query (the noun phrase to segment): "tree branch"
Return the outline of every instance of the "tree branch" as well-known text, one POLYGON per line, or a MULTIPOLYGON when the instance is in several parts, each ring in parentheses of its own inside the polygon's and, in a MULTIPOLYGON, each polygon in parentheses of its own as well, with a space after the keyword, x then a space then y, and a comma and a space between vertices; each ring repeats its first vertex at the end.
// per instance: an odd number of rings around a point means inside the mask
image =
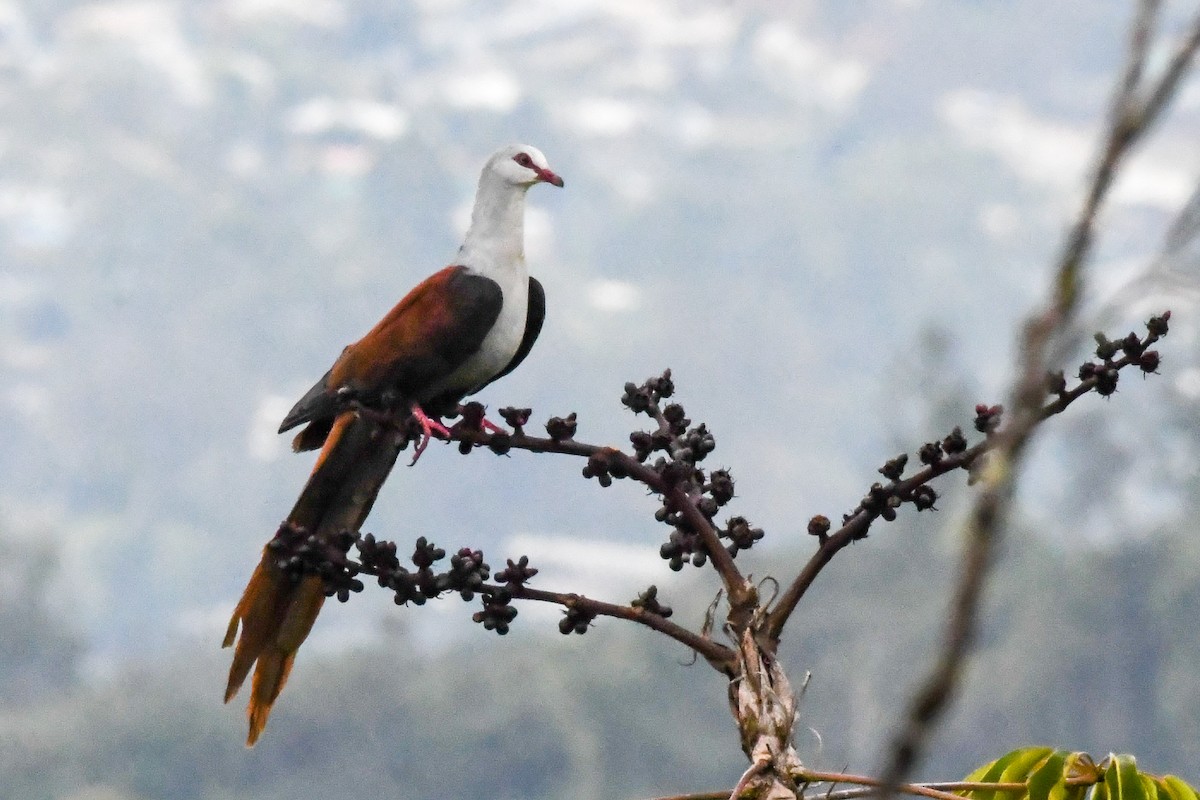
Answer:
MULTIPOLYGON (((688 647, 703 657, 719 671, 729 674, 735 655, 732 649, 670 621, 661 615, 652 613, 643 608, 603 602, 572 593, 561 593, 521 586, 511 589, 512 596, 516 599, 553 603, 569 608, 576 608, 591 616, 600 615, 623 619, 643 625, 664 634, 688 647)), ((490 586, 491 590, 498 591, 506 587, 490 586)))
MULTIPOLYGON (((853 784, 871 788, 873 792, 869 796, 877 796, 883 787, 883 781, 868 776, 840 773, 831 773, 804 769, 792 776, 797 780, 808 783, 853 784)), ((931 798, 938 800, 962 800, 962 796, 925 784, 915 784, 907 783, 897 786, 896 790, 906 794, 931 798)), ((1027 789, 1026 785, 1020 784, 1019 789, 1027 789)), ((996 789, 995 785, 989 785, 989 789, 996 789)))
MULTIPOLYGON (((895 480, 881 489, 881 501, 867 508, 861 507, 845 517, 842 527, 832 534, 822 535, 817 550, 779 598, 769 615, 767 631, 772 641, 778 641, 787 622, 800 601, 822 570, 838 552, 854 541, 865 538, 870 527, 884 512, 887 498, 914 498, 919 487, 929 484, 934 478, 957 469, 971 469, 982 456, 1001 445, 1002 437, 992 434, 975 445, 955 453, 945 454, 907 478, 895 480)), ((1148 349, 1160 339, 1169 316, 1168 312, 1150 326, 1145 338, 1124 339, 1119 345, 1126 353, 1120 358, 1102 358, 1099 364, 1089 362, 1080 371, 1087 376, 1071 389, 1062 386, 1042 384, 1043 388, 1057 394, 1056 399, 1041 406, 1034 423, 1039 423, 1063 411, 1082 396, 1094 391, 1108 395, 1115 386, 1113 375, 1131 366, 1152 372, 1158 367, 1158 353, 1148 349)), ((1118 345, 1105 339, 1104 347, 1110 349, 1118 345)))

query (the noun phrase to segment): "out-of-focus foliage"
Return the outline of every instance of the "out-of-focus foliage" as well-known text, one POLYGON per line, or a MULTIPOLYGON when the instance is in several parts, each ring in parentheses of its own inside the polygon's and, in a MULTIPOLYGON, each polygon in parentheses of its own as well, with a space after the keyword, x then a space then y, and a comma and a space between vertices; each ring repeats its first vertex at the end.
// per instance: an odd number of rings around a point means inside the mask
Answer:
POLYGON ((51 694, 62 691, 73 683, 84 645, 72 623, 63 612, 46 603, 46 594, 57 564, 56 554, 51 544, 12 541, 0 535, 0 707, 25 707, 43 701, 51 694))
POLYGON ((1027 788, 1023 793, 1002 789, 975 789, 959 792, 973 800, 995 800, 1000 797, 1015 800, 1125 800, 1197 800, 1200 796, 1195 789, 1175 775, 1160 776, 1140 771, 1135 758, 1127 754, 1111 754, 1098 763, 1087 753, 1058 750, 1048 747, 1030 747, 1015 750, 976 770, 965 778, 966 782, 992 784, 1024 783, 1027 788))
MULTIPOLYGON (((194 652, 124 665, 112 677, 59 686, 35 706, 8 694, 0 702, 0 782, 22 798, 64 798, 83 787, 107 786, 132 799, 265 798, 386 793, 392 796, 627 797, 715 789, 743 768, 720 679, 705 667, 686 667, 681 651, 644 632, 603 620, 586 638, 560 639, 550 619, 522 615, 511 634, 429 655, 402 632, 381 643, 336 655, 304 654, 266 738, 253 750, 245 750, 242 710, 218 702, 226 661, 211 642, 191 642, 194 652)), ((947 779, 1005 746, 1037 741, 1137 752, 1142 764, 1195 781, 1200 754, 1200 695, 1193 677, 1196 649, 1190 623, 1200 611, 1194 576, 1200 569, 1200 549, 1192 532, 1169 533, 1119 548, 1061 550, 1024 531, 1016 533, 991 593, 989 621, 966 686, 921 778, 947 779)), ((801 709, 800 752, 813 768, 870 768, 937 634, 935 619, 953 572, 953 554, 937 534, 902 521, 832 563, 798 620, 785 658, 814 673, 801 709)), ((49 660, 67 629, 48 617, 39 627, 49 660)), ((676 603, 677 615, 698 621, 703 611, 701 603, 676 603)), ((666 592, 669 601, 690 591, 682 584, 666 592)), ((395 609, 397 615, 437 612, 424 609, 395 609)))

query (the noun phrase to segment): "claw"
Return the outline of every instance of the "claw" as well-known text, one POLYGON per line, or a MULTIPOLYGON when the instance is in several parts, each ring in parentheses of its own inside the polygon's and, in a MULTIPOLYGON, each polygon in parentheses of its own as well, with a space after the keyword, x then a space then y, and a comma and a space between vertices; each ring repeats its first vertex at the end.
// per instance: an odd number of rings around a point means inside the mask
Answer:
POLYGON ((449 440, 451 432, 437 420, 427 416, 418 404, 413 404, 411 411, 413 416, 421 426, 423 434, 415 449, 414 455, 409 466, 415 465, 427 446, 434 431, 449 440))

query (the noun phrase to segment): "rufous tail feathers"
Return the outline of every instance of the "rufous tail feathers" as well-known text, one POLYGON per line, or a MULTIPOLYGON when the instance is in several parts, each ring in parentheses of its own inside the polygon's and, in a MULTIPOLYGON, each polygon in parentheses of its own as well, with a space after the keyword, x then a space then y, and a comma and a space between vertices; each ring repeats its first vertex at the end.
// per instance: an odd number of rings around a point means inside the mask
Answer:
MULTIPOLYGON (((225 693, 225 703, 235 697, 253 667, 254 672, 247 712, 249 723, 247 746, 253 746, 263 732, 272 708, 286 682, 298 649, 312 628, 326 596, 321 579, 312 575, 294 581, 276 562, 277 556, 267 547, 233 613, 222 646, 235 648, 225 693)), ((337 418, 308 480, 287 521, 290 525, 320 534, 359 529, 397 457, 403 438, 376 422, 348 411, 337 418)))

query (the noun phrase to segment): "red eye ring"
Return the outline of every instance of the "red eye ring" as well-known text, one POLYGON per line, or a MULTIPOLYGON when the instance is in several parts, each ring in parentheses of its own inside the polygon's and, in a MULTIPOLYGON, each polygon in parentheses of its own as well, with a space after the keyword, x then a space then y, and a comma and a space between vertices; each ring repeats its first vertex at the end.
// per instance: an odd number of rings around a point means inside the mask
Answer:
POLYGON ((533 162, 530 156, 526 153, 522 152, 512 158, 514 161, 523 167, 533 169, 533 162))

